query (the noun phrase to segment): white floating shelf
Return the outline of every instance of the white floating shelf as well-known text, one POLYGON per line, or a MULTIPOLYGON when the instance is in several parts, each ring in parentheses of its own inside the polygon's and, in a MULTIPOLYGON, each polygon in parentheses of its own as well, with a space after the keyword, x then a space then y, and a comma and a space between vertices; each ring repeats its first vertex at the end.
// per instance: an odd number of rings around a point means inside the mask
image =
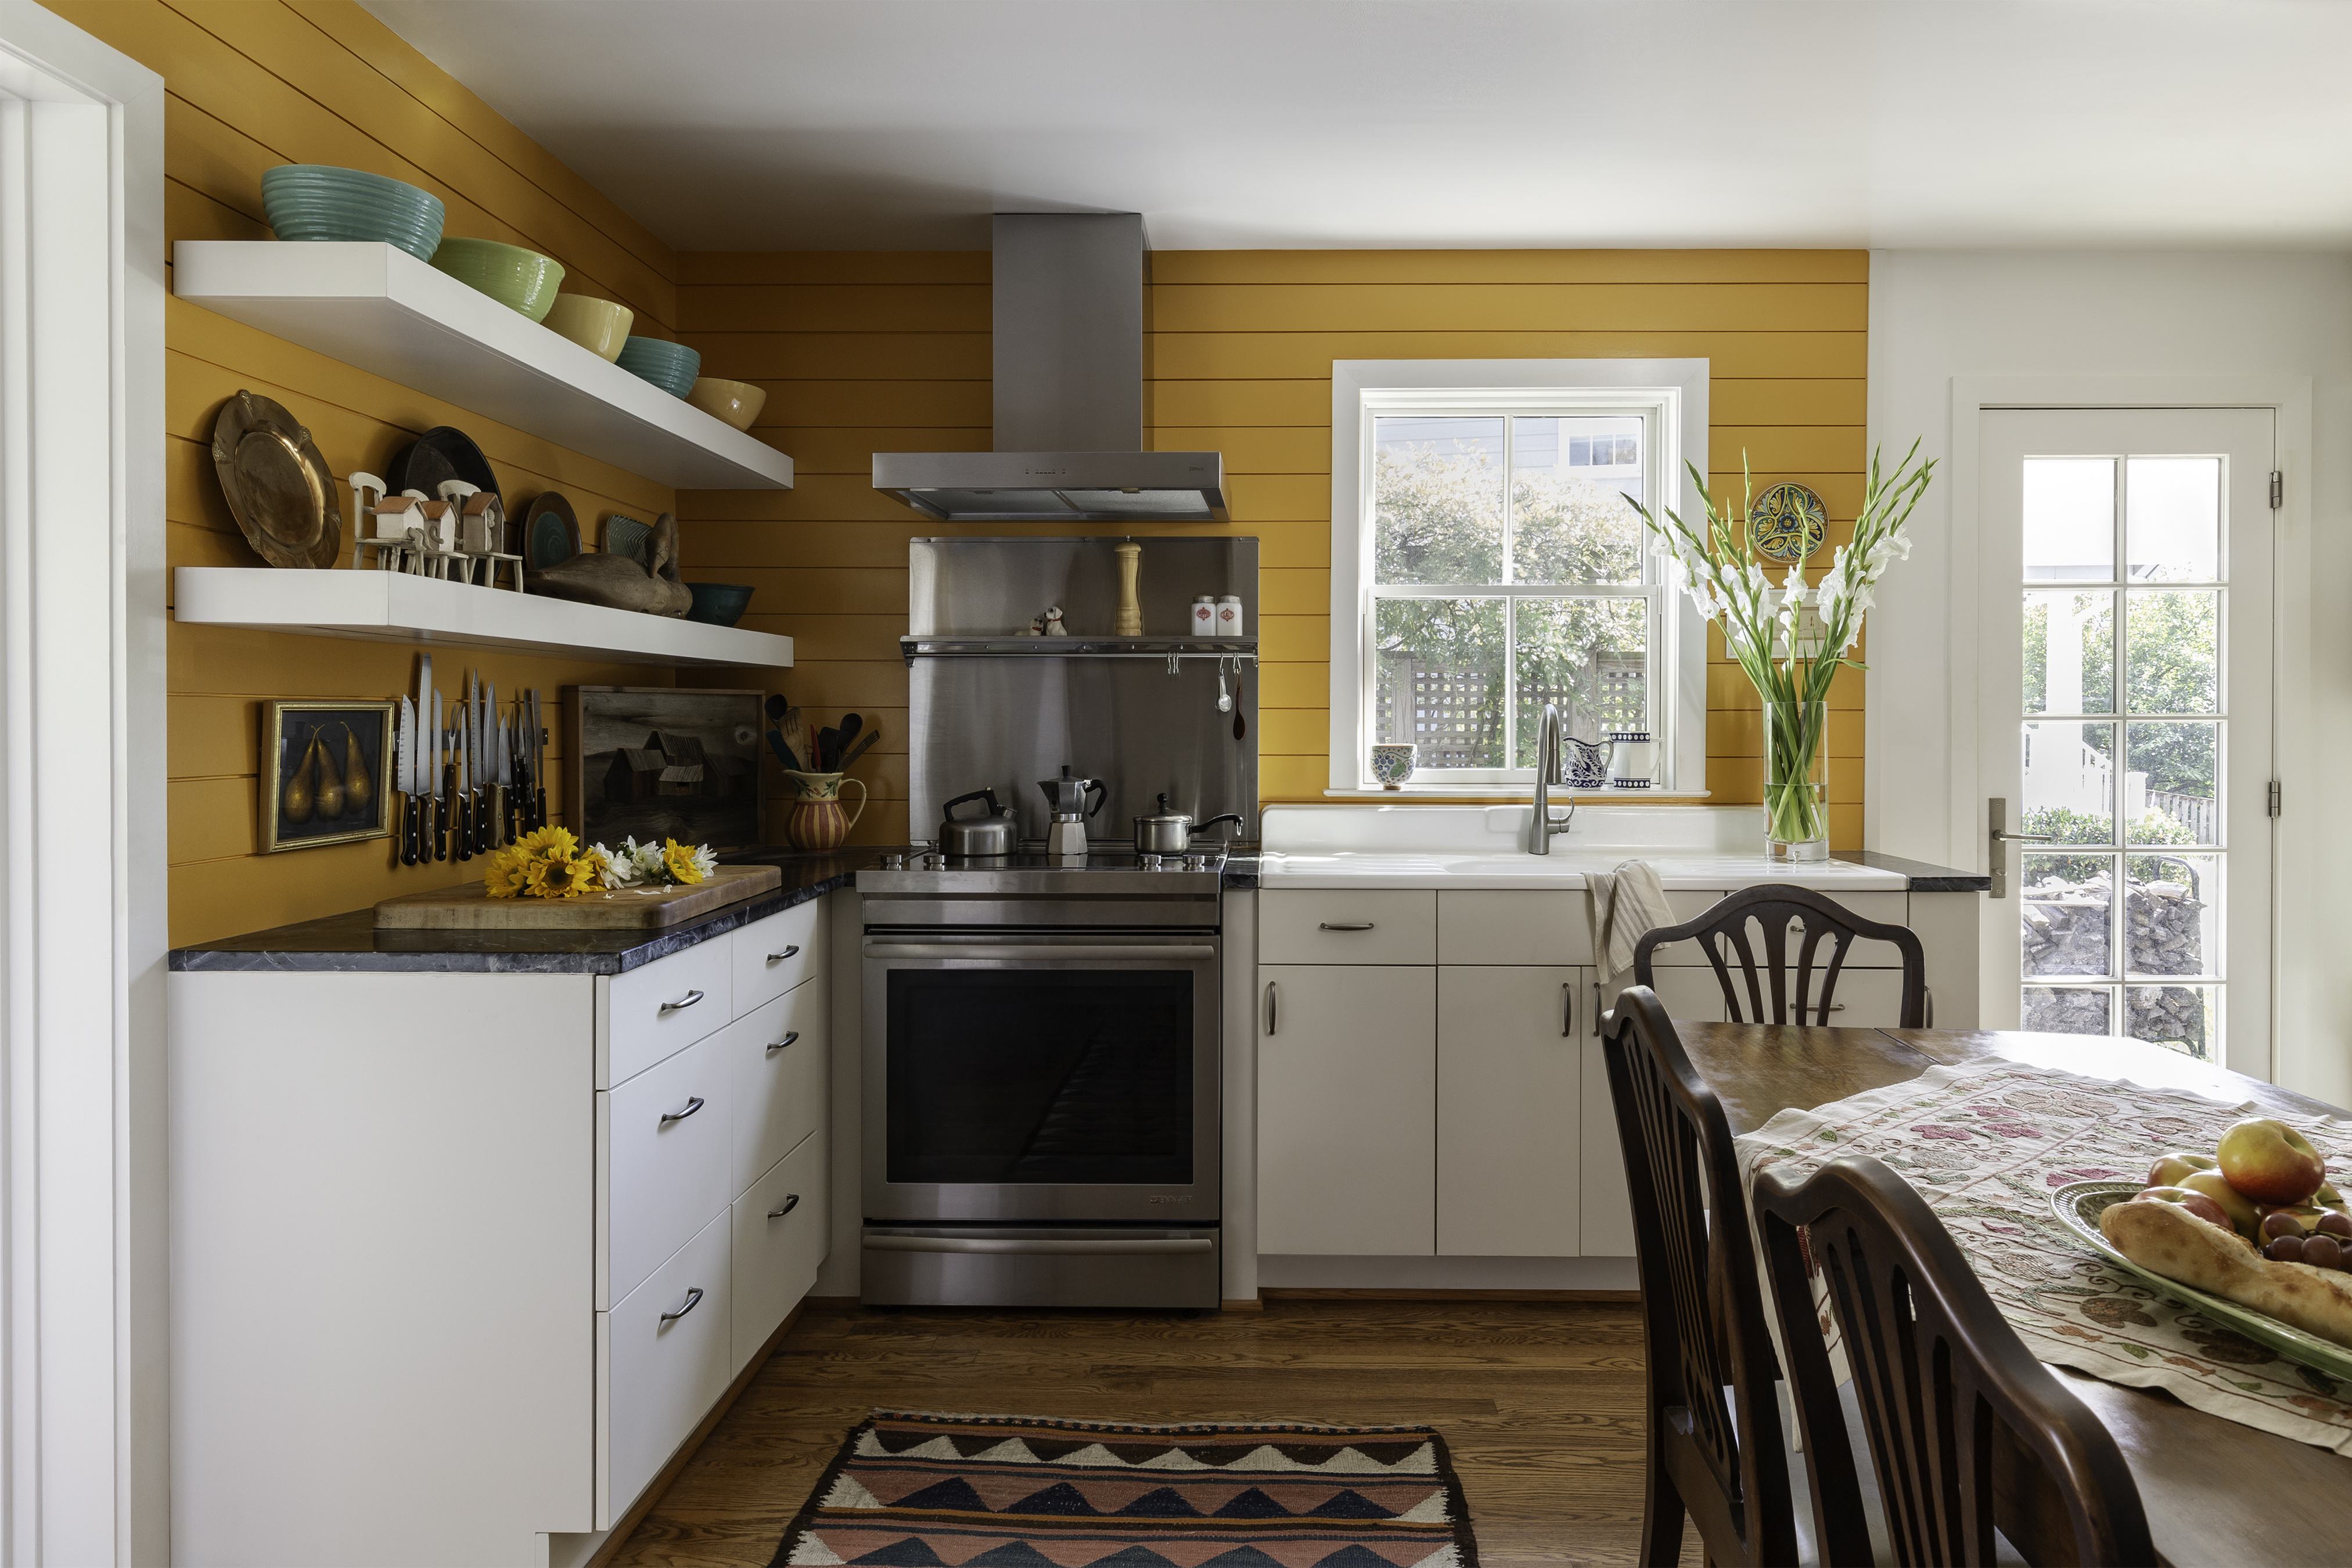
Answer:
POLYGON ((175 296, 305 347, 665 484, 691 489, 790 489, 794 470, 791 458, 651 384, 389 244, 371 242, 183 241, 173 249, 175 296))
POLYGON ((794 645, 789 637, 658 616, 378 570, 180 567, 175 570, 175 617, 179 622, 408 644, 502 648, 529 654, 645 665, 792 667, 794 645))

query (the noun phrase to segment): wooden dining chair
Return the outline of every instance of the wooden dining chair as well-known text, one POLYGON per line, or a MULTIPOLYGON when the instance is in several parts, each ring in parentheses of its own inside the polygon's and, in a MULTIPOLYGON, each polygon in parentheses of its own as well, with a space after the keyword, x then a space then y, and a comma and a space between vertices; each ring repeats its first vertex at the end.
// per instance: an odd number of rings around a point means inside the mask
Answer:
POLYGON ((1903 975, 1897 1027, 1929 1027, 1923 949, 1917 936, 1906 927, 1867 921, 1815 890, 1769 883, 1735 891, 1688 923, 1650 930, 1636 941, 1633 967, 1636 984, 1654 986, 1654 955, 1659 948, 1689 939, 1699 942, 1721 986, 1729 1022, 1781 1025, 1811 1021, 1828 1027, 1837 983, 1856 940, 1881 942, 1893 945, 1900 953, 1903 975), (1789 982, 1788 950, 1791 921, 1801 926, 1793 993, 1789 982), (1812 973, 1825 941, 1832 944, 1817 999, 1811 991, 1812 973), (1748 930, 1751 920, 1761 926, 1763 953, 1760 965, 1748 930), (1735 956, 1745 983, 1745 1010, 1727 960, 1735 956), (1791 994, 1796 998, 1795 1018, 1790 1017, 1791 994), (1769 1017, 1765 1014, 1769 975, 1769 1017))
POLYGON ((1709 1562, 1722 1567, 1796 1563, 1795 1512, 1776 1392, 1778 1368, 1766 1327, 1760 1279, 1728 1125, 1720 1102, 1692 1065, 1654 993, 1636 985, 1621 994, 1603 1049, 1632 1198, 1645 1342, 1648 1397, 1644 1521, 1640 1562, 1664 1568, 1678 1562, 1685 1516, 1696 1525, 1709 1562))
POLYGON ((1925 1200, 1893 1170, 1874 1159, 1850 1155, 1829 1163, 1800 1184, 1769 1170, 1757 1176, 1753 1199, 1811 1479, 1811 1500, 1824 1568, 1871 1564, 1858 1473, 1815 1300, 1812 1273, 1820 1269, 1849 1364, 1895 1557, 1899 1563, 1973 1565, 1995 1563, 1995 1489, 2012 1489, 2010 1455, 2020 1449, 2037 1464, 2073 1531, 2077 1564, 2151 1564, 2156 1557, 2140 1497, 2120 1448, 2103 1423, 2021 1342, 1925 1200))

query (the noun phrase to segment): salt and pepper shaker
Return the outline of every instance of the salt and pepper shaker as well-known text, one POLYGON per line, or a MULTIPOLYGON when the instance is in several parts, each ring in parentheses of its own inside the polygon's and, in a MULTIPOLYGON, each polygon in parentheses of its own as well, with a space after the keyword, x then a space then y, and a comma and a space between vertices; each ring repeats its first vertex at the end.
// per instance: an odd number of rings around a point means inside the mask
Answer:
POLYGON ((1191 612, 1192 635, 1200 638, 1217 636, 1217 611, 1215 599, 1210 595, 1197 595, 1192 603, 1191 612))
POLYGON ((1215 606, 1216 619, 1215 635, 1221 637, 1236 638, 1245 636, 1243 605, 1238 595, 1227 595, 1218 600, 1215 606))

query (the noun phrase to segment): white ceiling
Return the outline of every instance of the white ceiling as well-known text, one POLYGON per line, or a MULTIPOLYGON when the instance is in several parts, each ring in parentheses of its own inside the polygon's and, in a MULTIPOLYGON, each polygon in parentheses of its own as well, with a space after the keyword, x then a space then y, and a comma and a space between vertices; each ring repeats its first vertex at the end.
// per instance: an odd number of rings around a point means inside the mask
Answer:
POLYGON ((992 210, 1140 210, 1155 248, 1467 246, 2352 247, 2352 5, 2335 0, 366 0, 368 8, 671 243, 686 249, 985 247, 992 210))

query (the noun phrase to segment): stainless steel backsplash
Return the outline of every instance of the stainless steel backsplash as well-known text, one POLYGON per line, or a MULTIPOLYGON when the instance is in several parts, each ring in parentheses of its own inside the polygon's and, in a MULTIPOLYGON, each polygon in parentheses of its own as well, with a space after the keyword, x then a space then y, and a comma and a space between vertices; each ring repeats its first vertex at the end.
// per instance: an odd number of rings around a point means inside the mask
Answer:
MULTIPOLYGON (((1234 712, 1218 711, 1216 660, 1189 658, 1172 677, 1162 658, 917 657, 910 671, 910 833, 919 839, 935 839, 944 802, 984 786, 1018 808, 1023 837, 1043 839, 1049 816, 1035 781, 1055 774, 1063 763, 1109 784, 1108 801, 1090 825, 1090 838, 1113 845, 1131 840, 1133 815, 1156 810, 1159 793, 1199 821, 1226 812, 1241 813, 1256 838, 1258 671, 1252 662, 1233 679, 1245 738, 1233 736, 1234 712)), ((1060 605, 1073 638, 1108 636, 1117 602, 1116 538, 915 539, 910 545, 910 636, 997 637, 1018 633, 1048 605, 1060 605)), ((1189 637, 1190 603, 1198 594, 1237 595, 1244 605, 1246 636, 1256 637, 1258 542, 1253 538, 1144 538, 1139 592, 1146 637, 1189 637)))

